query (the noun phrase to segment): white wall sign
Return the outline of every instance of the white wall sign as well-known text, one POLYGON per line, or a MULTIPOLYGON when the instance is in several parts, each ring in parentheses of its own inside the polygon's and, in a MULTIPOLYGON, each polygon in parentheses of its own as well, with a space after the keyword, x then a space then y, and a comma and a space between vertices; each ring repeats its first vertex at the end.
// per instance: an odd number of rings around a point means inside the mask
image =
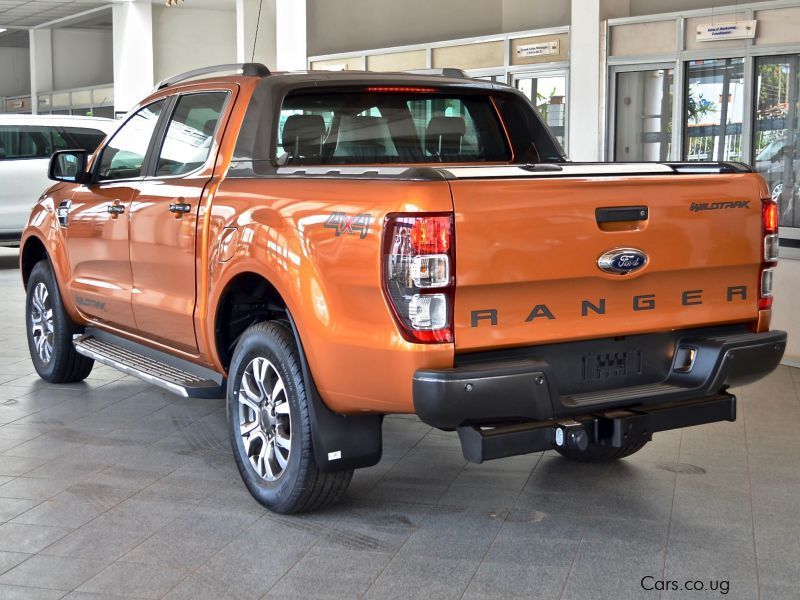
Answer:
POLYGON ((750 20, 748 21, 743 21, 724 23, 720 23, 701 25, 697 27, 696 40, 700 42, 709 41, 715 41, 725 39, 751 39, 755 37, 756 27, 757 20, 750 20))
POLYGON ((523 57, 529 57, 553 55, 559 54, 559 40, 553 40, 553 41, 522 45, 518 46, 516 50, 517 55, 523 57))

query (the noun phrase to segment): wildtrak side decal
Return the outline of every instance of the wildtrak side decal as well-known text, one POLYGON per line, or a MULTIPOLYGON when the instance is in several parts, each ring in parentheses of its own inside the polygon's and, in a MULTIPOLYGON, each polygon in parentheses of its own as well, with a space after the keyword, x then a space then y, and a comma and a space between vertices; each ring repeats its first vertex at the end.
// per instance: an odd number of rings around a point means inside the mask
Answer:
POLYGON ((712 210, 730 209, 749 208, 750 201, 728 201, 724 202, 702 203, 696 203, 692 202, 690 209, 693 212, 712 210))
MULTIPOLYGON (((481 325, 497 326, 499 318, 499 310, 494 308, 471 311, 471 327, 475 328, 481 325)), ((591 314, 603 316, 606 314, 606 298, 601 298, 595 301, 585 299, 580 301, 580 317, 587 317, 591 314)), ((650 293, 632 296, 632 310, 637 312, 642 311, 655 310, 657 306, 655 294, 650 293)), ((524 322, 532 322, 538 319, 557 320, 557 314, 545 304, 535 304, 528 314, 524 322)), ((703 296, 704 290, 699 289, 681 291, 681 306, 688 306, 702 305, 704 303, 703 296)), ((725 302, 735 302, 747 300, 747 286, 728 286, 725 295, 725 302)))
POLYGON ((82 306, 89 307, 104 311, 106 310, 106 303, 78 295, 73 296, 77 305, 82 306))

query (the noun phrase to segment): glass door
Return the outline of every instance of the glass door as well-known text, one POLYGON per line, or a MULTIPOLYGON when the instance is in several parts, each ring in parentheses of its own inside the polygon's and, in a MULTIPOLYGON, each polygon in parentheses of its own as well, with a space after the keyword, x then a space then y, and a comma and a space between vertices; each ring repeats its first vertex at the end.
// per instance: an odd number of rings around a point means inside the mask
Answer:
POLYGON ((527 96, 535 106, 541 117, 548 125, 556 138, 562 146, 566 148, 567 98, 567 73, 563 71, 538 72, 518 73, 513 76, 513 85, 527 96))
POLYGON ((781 227, 800 227, 800 208, 797 203, 800 192, 800 122, 798 118, 798 88, 800 84, 800 56, 796 55, 757 57, 755 64, 755 102, 753 146, 754 167, 766 180, 772 196, 779 204, 781 227))
POLYGON ((644 70, 621 71, 614 74, 614 132, 613 161, 669 161, 672 144, 673 86, 674 79, 673 68, 651 68, 644 70))
POLYGON ((726 59, 698 60, 687 62, 686 83, 684 94, 684 159, 691 161, 739 161, 742 157, 742 126, 744 111, 744 58, 728 58, 726 59))

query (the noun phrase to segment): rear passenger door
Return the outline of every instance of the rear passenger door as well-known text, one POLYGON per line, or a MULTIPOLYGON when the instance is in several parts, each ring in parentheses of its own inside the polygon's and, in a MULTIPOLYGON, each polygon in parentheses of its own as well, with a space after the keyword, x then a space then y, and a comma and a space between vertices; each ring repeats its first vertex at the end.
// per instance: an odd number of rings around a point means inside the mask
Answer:
POLYGON ((139 332, 144 336, 191 353, 197 350, 194 322, 196 291, 196 265, 199 216, 205 189, 213 175, 219 140, 235 88, 179 94, 171 99, 169 121, 165 119, 159 135, 158 147, 148 168, 148 175, 139 185, 139 192, 132 202, 130 228, 130 254, 133 290, 132 301, 133 311, 139 332))

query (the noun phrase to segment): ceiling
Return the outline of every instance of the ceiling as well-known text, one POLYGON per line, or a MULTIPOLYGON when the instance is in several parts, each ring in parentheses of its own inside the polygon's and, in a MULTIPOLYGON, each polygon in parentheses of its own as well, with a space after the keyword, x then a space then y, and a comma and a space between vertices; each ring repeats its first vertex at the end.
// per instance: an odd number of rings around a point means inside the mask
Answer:
POLYGON ((109 5, 110 0, 0 0, 0 28, 30 28, 59 19, 71 17, 85 11, 109 5))
MULTIPOLYGON (((129 0, 0 0, 0 28, 17 29, 23 29, 35 27, 60 19, 65 19, 86 11, 119 2, 125 2, 129 0)), ((185 0, 183 4, 172 8, 177 11, 183 8, 218 9, 235 10, 235 0, 185 0)), ((154 5, 164 5, 164 0, 150 0, 154 5)))

